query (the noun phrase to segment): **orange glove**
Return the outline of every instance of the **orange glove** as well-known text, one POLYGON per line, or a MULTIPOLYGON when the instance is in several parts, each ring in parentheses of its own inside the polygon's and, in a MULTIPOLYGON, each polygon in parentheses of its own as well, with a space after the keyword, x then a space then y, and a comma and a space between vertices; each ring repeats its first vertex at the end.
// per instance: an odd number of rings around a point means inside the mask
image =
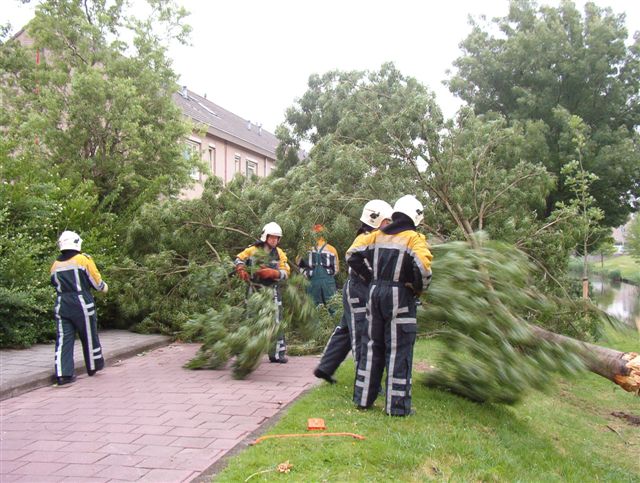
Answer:
POLYGON ((258 277, 265 280, 278 280, 280 277, 280 271, 272 268, 264 267, 262 268, 261 268, 255 272, 258 277))
POLYGON ((246 282, 250 282, 250 276, 248 272, 247 273, 246 268, 244 264, 238 264, 240 265, 236 265, 235 269, 237 274, 239 278, 246 282))

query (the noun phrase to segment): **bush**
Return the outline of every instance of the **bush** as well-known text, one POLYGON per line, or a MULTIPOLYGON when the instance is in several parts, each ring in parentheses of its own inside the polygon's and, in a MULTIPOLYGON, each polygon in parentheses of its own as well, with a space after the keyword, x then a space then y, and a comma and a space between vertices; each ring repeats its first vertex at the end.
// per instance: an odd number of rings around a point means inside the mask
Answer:
POLYGON ((39 289, 29 293, 24 291, 11 290, 0 286, 0 348, 25 348, 37 343, 54 340, 56 331, 50 312, 53 306, 53 302, 51 298, 51 290, 39 289))
POLYGON ((620 270, 618 269, 614 269, 609 271, 607 275, 610 280, 614 282, 618 282, 622 281, 622 275, 620 270))

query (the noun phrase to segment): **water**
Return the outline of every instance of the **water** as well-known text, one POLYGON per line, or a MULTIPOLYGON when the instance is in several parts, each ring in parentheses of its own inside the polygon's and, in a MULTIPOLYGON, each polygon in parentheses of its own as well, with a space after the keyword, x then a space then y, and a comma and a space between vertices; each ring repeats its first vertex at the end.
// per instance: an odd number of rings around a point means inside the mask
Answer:
POLYGON ((622 282, 613 282, 603 277, 598 276, 594 276, 591 283, 593 289, 592 296, 597 305, 611 315, 632 325, 636 325, 640 332, 640 286, 630 284, 622 282))

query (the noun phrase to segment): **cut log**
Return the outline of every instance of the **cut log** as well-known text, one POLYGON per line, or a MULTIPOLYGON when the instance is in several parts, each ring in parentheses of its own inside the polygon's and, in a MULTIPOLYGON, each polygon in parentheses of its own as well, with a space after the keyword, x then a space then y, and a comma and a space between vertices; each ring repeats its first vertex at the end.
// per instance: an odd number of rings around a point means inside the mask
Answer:
POLYGON ((623 352, 574 339, 569 337, 554 333, 535 325, 530 325, 533 332, 542 339, 562 345, 568 345, 579 348, 577 352, 589 370, 615 383, 627 391, 640 396, 640 355, 634 352, 623 352))

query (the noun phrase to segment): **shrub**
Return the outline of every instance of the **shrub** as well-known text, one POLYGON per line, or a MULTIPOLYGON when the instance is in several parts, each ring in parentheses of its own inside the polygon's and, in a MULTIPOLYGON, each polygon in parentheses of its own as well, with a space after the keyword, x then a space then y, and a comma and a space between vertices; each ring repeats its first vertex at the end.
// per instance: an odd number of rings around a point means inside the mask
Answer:
POLYGON ((55 326, 50 312, 53 306, 50 289, 37 289, 31 292, 8 289, 0 286, 0 348, 21 348, 28 347, 36 343, 52 341, 55 337, 55 326))

